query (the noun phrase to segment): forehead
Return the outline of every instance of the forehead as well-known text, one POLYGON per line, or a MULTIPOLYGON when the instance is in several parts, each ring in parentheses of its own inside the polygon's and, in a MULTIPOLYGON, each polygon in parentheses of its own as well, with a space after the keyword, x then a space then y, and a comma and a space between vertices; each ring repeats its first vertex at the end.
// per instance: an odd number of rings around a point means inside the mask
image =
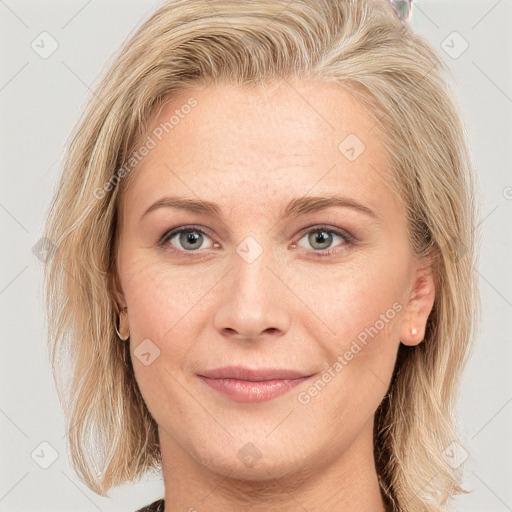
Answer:
POLYGON ((129 200, 146 202, 150 199, 156 200, 164 191, 231 204, 250 196, 253 203, 263 203, 270 198, 276 199, 313 193, 340 192, 364 201, 389 201, 391 193, 387 155, 384 138, 373 118, 346 89, 336 84, 310 81, 281 81, 252 87, 224 84, 184 89, 168 98, 163 108, 153 116, 147 141, 152 147, 134 170, 133 181, 126 193, 129 200))

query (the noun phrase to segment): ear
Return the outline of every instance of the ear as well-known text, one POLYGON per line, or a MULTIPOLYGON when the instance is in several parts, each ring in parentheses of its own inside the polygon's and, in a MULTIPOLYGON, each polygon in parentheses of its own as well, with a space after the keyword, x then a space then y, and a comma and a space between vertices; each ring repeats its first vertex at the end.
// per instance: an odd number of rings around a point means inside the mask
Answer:
POLYGON ((109 290, 113 301, 115 313, 119 313, 126 305, 123 292, 119 280, 117 273, 114 269, 109 275, 109 290))
POLYGON ((405 345, 412 346, 416 346, 424 339, 425 335, 427 321, 434 304, 436 291, 435 288, 435 281, 431 259, 421 259, 416 269, 413 285, 406 305, 400 332, 400 341, 405 345))

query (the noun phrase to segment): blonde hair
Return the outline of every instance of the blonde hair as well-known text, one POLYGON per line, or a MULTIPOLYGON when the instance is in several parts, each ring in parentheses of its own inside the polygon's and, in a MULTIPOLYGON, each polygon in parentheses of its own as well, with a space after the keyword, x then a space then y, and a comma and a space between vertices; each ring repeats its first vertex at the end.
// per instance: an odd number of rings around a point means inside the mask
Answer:
POLYGON ((375 414, 374 447, 377 471, 384 491, 396 511, 442 511, 451 496, 461 492, 461 468, 451 469, 442 453, 454 442, 458 442, 453 413, 462 373, 472 348, 480 309, 476 275, 476 199, 473 172, 463 121, 443 74, 447 69, 427 41, 396 21, 384 0, 178 0, 166 2, 143 23, 112 61, 75 129, 64 164, 64 170, 47 221, 45 235, 55 248, 45 267, 49 349, 54 378, 65 413, 72 464, 80 479, 93 491, 105 497, 109 488, 140 478, 148 470, 159 469, 161 462, 157 426, 147 409, 136 382, 130 361, 123 365, 125 347, 113 330, 118 310, 113 295, 119 202, 132 173, 119 172, 148 132, 151 117, 175 91, 197 83, 263 84, 278 79, 314 79, 338 83, 353 94, 372 116, 388 150, 395 190, 406 206, 412 251, 418 255, 433 257, 437 294, 422 344, 414 347, 400 346, 390 389, 375 414))

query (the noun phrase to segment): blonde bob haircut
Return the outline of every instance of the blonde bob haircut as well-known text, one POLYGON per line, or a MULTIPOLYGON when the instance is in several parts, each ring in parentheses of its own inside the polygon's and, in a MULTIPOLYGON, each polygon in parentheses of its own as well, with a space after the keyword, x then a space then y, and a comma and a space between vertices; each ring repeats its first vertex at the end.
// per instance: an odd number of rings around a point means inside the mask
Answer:
POLYGON ((275 80, 310 79, 341 84, 372 116, 388 151, 392 185, 406 208, 410 243, 413 254, 432 257, 437 292, 422 344, 412 347, 400 345, 390 388, 375 414, 374 450, 377 473, 383 490, 395 510, 411 512, 447 510, 449 498, 467 491, 462 488, 462 466, 452 470, 444 452, 459 443, 454 409, 463 371, 474 345, 480 308, 476 274, 478 236, 474 225, 479 204, 464 122, 445 76, 446 67, 427 40, 398 23, 385 0, 170 0, 163 4, 134 32, 111 61, 69 140, 62 175, 46 221, 45 235, 53 250, 45 265, 49 352, 54 379, 65 416, 72 465, 79 478, 95 493, 106 497, 110 488, 140 479, 147 470, 158 472, 161 464, 157 425, 147 409, 136 382, 127 343, 120 342, 114 329, 118 311, 114 293, 119 206, 123 191, 136 171, 118 172, 146 138, 152 117, 179 90, 191 86, 227 83, 250 87, 275 80))

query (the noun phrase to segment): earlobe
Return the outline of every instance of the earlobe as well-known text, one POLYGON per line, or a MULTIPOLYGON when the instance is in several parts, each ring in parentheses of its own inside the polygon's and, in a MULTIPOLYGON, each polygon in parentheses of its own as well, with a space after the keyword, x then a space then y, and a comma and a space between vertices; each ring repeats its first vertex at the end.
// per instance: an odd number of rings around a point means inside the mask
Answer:
POLYGON ((417 328, 410 328, 409 331, 409 335, 403 336, 401 336, 400 340, 402 344, 409 346, 414 346, 418 345, 423 341, 424 337, 424 333, 422 332, 417 328))
POLYGON ((426 326, 428 318, 432 310, 435 299, 435 281, 431 263, 418 268, 413 288, 410 294, 402 324, 400 340, 404 345, 415 346, 421 343, 425 336, 426 326))

